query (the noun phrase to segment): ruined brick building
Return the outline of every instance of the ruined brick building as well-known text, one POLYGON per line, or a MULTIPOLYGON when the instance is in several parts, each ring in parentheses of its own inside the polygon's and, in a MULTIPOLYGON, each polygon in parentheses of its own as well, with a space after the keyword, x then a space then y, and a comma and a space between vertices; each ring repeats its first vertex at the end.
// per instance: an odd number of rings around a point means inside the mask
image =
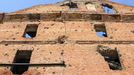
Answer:
POLYGON ((111 2, 107 0, 67 0, 54 4, 44 5, 40 5, 29 8, 22 10, 10 13, 1 13, 0 16, 0 75, 134 75, 134 56, 133 58, 134 52, 134 7, 111 2))

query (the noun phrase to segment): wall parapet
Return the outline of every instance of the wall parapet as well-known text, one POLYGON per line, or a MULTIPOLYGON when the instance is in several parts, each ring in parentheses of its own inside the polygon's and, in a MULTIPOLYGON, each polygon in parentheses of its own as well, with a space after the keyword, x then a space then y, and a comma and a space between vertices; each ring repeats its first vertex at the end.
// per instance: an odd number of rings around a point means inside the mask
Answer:
POLYGON ((23 22, 28 21, 33 22, 48 21, 92 21, 107 22, 134 22, 134 14, 101 14, 95 13, 95 14, 88 12, 51 12, 47 13, 43 13, 27 14, 2 14, 4 13, 0 14, 0 21, 1 23, 6 22, 23 22))

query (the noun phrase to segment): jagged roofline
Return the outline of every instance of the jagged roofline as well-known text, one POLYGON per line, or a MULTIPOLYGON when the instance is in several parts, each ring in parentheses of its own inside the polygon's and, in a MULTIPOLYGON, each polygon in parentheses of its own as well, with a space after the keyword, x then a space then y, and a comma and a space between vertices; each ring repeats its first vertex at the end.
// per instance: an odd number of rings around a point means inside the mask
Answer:
POLYGON ((64 0, 67 1, 78 2, 90 1, 99 1, 97 0, 64 0))
POLYGON ((80 2, 94 2, 95 1, 95 2, 108 3, 106 2, 116 4, 129 7, 134 7, 134 6, 130 6, 123 4, 115 2, 113 2, 109 0, 64 0, 65 1, 57 2, 56 5, 60 5, 65 4, 71 1, 72 2, 77 2, 75 3, 80 2))
POLYGON ((61 2, 57 2, 59 3, 71 1, 72 2, 81 2, 94 1, 110 1, 108 0, 65 0, 61 2))
MULTIPOLYGON (((110 2, 112 1, 106 0, 63 0, 65 1, 57 2, 56 5, 60 5, 65 4, 71 2, 77 3, 81 3, 82 1, 82 3, 91 2, 99 2, 97 3, 101 2, 100 3, 110 2)), ((121 5, 122 5, 122 4, 121 3, 121 5)))
MULTIPOLYGON (((119 5, 130 7, 134 7, 134 6, 130 6, 118 3, 110 1, 111 0, 71 0, 73 2, 90 2, 95 1, 99 3, 105 3, 106 2, 114 4, 119 5)), ((40 6, 46 6, 46 4, 45 4, 41 5, 38 5, 27 8, 13 12, 10 13, 14 13, 23 11, 30 10, 32 8, 40 6)), ((62 5, 68 3, 70 0, 63 0, 65 1, 61 1, 54 4, 47 4, 48 5, 59 5, 57 6, 62 5)))
POLYGON ((92 1, 99 1, 97 0, 65 0, 61 2, 57 2, 59 3, 70 2, 70 1, 73 2, 81 2, 92 1))
POLYGON ((76 2, 74 3, 81 2, 105 2, 106 1, 106 2, 110 0, 63 0, 65 1, 55 3, 58 5, 60 5, 65 4, 71 2, 76 2))

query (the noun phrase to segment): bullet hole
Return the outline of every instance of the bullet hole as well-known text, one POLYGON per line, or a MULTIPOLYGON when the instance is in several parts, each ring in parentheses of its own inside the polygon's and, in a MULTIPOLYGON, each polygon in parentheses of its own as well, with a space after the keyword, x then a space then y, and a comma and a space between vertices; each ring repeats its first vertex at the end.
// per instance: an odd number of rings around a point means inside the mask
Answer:
POLYGON ((49 29, 49 27, 44 27, 44 29, 49 29))
POLYGON ((4 56, 9 56, 8 53, 5 53, 4 56))
POLYGON ((74 31, 79 31, 77 29, 74 31))
POLYGON ((64 34, 63 36, 59 36, 57 40, 58 43, 60 44, 64 44, 67 39, 67 38, 64 34))
POLYGON ((133 33, 134 33, 134 31, 130 31, 133 33))
POLYGON ((16 34, 19 34, 19 32, 16 32, 16 34))
POLYGON ((110 37, 110 39, 113 39, 113 37, 110 37))
POLYGON ((16 38, 13 38, 14 41, 16 38))
POLYGON ((13 28, 16 28, 14 25, 13 28))
POLYGON ((61 55, 65 54, 64 53, 64 50, 62 50, 61 55))
POLYGON ((5 44, 5 46, 8 46, 8 44, 5 44))
POLYGON ((55 72, 52 72, 52 74, 55 74, 55 72))
POLYGON ((69 64, 68 66, 71 67, 73 66, 69 64))
POLYGON ((51 24, 51 26, 54 26, 54 24, 51 24))
POLYGON ((49 53, 52 54, 52 52, 49 53))

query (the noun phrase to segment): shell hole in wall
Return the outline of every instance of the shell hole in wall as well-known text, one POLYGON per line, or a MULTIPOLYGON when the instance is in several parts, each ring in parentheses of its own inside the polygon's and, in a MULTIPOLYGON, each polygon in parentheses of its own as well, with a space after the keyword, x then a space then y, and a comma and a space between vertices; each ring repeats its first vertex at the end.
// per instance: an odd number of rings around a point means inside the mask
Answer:
POLYGON ((60 6, 68 6, 71 10, 78 9, 77 3, 71 2, 71 1, 67 3, 60 6))
POLYGON ((104 59, 108 64, 110 69, 113 70, 122 70, 122 66, 120 62, 119 54, 118 53, 117 48, 113 49, 110 48, 106 46, 98 46, 97 50, 100 54, 100 55, 104 57, 104 59))
POLYGON ((116 11, 113 7, 112 5, 106 4, 102 4, 103 9, 105 13, 110 14, 115 14, 116 12, 116 11))

